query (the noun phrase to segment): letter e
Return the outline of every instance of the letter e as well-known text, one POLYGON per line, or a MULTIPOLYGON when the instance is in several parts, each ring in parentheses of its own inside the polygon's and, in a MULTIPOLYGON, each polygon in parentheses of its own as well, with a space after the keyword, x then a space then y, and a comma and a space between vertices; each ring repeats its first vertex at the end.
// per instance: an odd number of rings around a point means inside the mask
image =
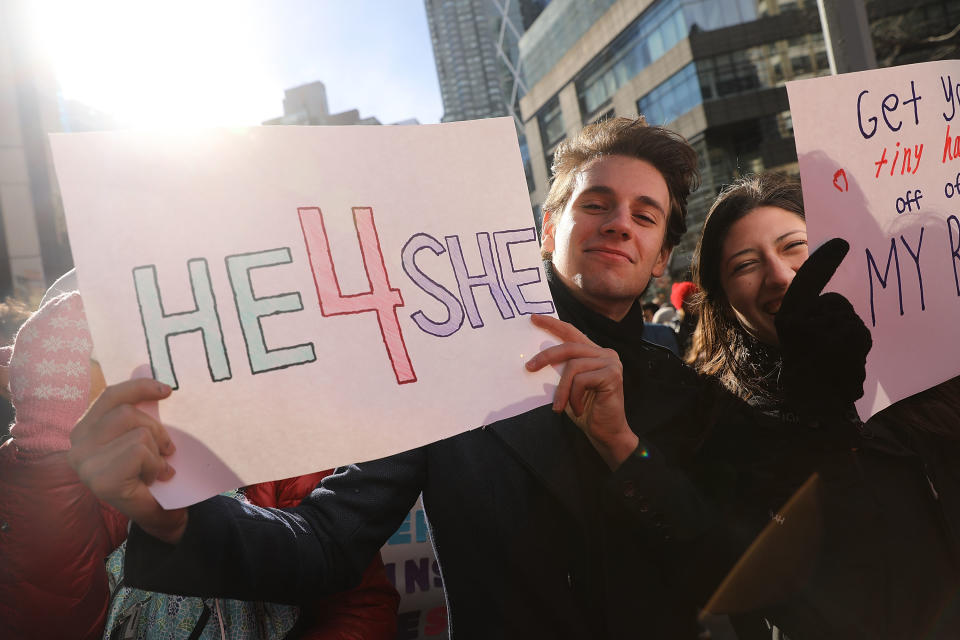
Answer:
POLYGON ((295 292, 257 298, 254 294, 250 271, 254 269, 283 264, 292 262, 290 248, 284 248, 226 256, 225 262, 235 301, 239 319, 246 344, 250 369, 253 374, 315 361, 316 357, 312 342, 288 347, 272 349, 266 347, 261 318, 274 315, 302 310, 303 306, 300 294, 295 292))

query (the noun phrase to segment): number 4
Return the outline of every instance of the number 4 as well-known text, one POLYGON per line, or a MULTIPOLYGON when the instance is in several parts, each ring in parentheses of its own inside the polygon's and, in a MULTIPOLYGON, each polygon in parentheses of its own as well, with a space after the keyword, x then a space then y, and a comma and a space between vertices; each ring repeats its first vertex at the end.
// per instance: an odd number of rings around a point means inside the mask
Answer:
POLYGON ((412 383, 417 381, 403 338, 395 307, 403 306, 403 299, 399 289, 391 288, 374 222, 372 207, 352 207, 353 216, 368 282, 370 286, 369 291, 343 296, 335 271, 321 210, 317 207, 299 207, 298 212, 317 291, 321 311, 324 317, 355 314, 372 311, 376 313, 383 341, 391 361, 398 384, 412 383))

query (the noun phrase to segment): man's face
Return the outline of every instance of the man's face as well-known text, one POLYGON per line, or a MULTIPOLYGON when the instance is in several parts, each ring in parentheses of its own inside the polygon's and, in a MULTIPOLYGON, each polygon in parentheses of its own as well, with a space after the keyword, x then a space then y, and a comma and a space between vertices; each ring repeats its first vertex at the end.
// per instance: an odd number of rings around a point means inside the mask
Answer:
POLYGON ((552 212, 545 212, 543 248, 551 252, 554 271, 576 298, 592 309, 614 320, 622 319, 653 277, 662 276, 671 251, 663 246, 669 210, 669 192, 663 176, 648 161, 617 155, 598 158, 583 166, 575 177, 574 189, 558 220, 552 212))

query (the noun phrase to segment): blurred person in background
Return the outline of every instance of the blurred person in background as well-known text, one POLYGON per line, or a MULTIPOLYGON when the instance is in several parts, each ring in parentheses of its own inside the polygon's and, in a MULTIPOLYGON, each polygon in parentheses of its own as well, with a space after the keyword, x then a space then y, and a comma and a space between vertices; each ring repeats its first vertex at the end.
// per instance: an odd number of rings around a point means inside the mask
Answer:
POLYGON ((655 313, 659 310, 660 306, 659 304, 652 302, 647 302, 642 305, 644 321, 648 323, 652 323, 655 313))
POLYGON ((688 281, 673 283, 670 296, 671 302, 677 311, 673 327, 676 333, 681 357, 688 359, 688 352, 691 346, 692 336, 697 323, 697 313, 691 302, 697 290, 696 284, 688 281))
POLYGON ((655 313, 652 320, 653 323, 668 326, 675 332, 674 327, 678 318, 676 309, 670 305, 662 305, 655 313))
POLYGON ((651 343, 665 347, 675 355, 680 356, 680 351, 675 332, 670 327, 660 324, 654 323, 653 320, 655 314, 661 306, 652 302, 647 302, 642 305, 644 321, 643 335, 644 339, 651 343))
POLYGON ((643 328, 643 339, 651 343, 662 346, 678 357, 681 356, 676 334, 671 327, 661 324, 649 322, 645 322, 643 328))
POLYGON ((8 297, 0 305, 0 444, 9 437, 9 427, 14 418, 15 413, 10 396, 8 367, 13 348, 13 341, 18 330, 30 315, 31 311, 27 305, 16 299, 8 297))
POLYGON ((90 357, 92 346, 78 294, 51 299, 26 321, 16 337, 9 368, 10 390, 17 415, 9 438, 0 449, 0 619, 10 638, 98 638, 102 635, 109 593, 103 559, 125 539, 127 519, 107 504, 100 502, 80 481, 66 459, 71 428, 104 386, 102 374, 90 357))
MULTIPOLYGON (((127 518, 97 498, 82 484, 66 459, 70 430, 105 385, 99 365, 93 358, 93 346, 78 292, 47 295, 39 310, 29 317, 17 334, 9 365, 10 389, 18 414, 9 440, 0 447, 0 627, 12 638, 170 638, 195 629, 199 638, 221 638, 221 630, 231 638, 282 638, 293 632, 298 637, 331 640, 361 637, 389 640, 395 635, 398 595, 387 578, 378 555, 367 569, 359 587, 301 607, 174 597, 126 588, 119 582, 123 576, 122 551, 127 532, 127 518)), ((250 499, 264 506, 289 506, 305 496, 327 472, 248 487, 250 499)))

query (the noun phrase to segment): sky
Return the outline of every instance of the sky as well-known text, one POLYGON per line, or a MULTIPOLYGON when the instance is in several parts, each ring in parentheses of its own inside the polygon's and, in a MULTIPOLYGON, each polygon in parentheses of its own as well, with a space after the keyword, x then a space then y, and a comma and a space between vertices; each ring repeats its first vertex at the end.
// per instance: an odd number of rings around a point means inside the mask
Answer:
POLYGON ((29 1, 34 41, 55 69, 63 99, 81 102, 116 118, 122 125, 144 127, 255 125, 282 114, 283 89, 319 80, 325 83, 331 112, 358 108, 362 117, 376 116, 384 124, 416 117, 423 124, 439 122, 442 106, 423 0, 38 0, 29 1))

